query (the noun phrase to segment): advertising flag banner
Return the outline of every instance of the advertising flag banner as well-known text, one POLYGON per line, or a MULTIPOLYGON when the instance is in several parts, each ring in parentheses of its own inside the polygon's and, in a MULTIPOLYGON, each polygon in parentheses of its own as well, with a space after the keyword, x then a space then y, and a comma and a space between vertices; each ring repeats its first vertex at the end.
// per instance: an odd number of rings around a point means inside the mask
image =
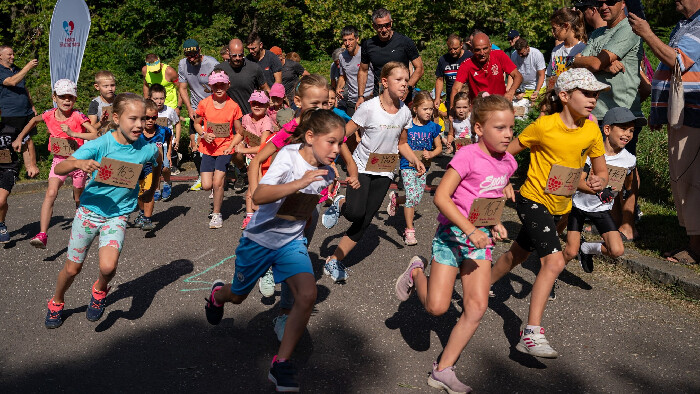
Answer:
POLYGON ((49 55, 51 82, 52 87, 58 79, 69 79, 77 84, 91 23, 89 10, 84 0, 57 0, 51 22, 49 44, 49 55))

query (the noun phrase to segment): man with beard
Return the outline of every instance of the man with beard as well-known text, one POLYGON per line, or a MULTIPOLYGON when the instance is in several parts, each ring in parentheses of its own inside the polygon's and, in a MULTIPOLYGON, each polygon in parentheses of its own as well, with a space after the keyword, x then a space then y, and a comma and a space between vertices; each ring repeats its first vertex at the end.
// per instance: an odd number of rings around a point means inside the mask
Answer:
MULTIPOLYGON (((465 51, 462 39, 457 34, 452 34, 447 39, 448 52, 439 58, 435 74, 436 78, 435 87, 435 94, 434 103, 436 110, 441 102, 441 96, 443 85, 445 88, 445 92, 449 94, 451 90, 457 75, 457 71, 462 63, 473 55, 470 51, 465 51)), ((446 106, 449 114, 450 103, 446 102, 446 106)))

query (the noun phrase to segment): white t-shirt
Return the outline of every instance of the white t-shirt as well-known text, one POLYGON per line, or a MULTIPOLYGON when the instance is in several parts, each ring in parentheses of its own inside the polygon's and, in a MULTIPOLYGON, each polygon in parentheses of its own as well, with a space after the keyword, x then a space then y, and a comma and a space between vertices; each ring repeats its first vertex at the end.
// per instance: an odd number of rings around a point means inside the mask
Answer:
POLYGON ((523 58, 515 50, 511 55, 511 59, 517 67, 523 78, 522 86, 527 90, 534 90, 537 85, 537 71, 544 70, 546 69, 546 63, 543 55, 537 48, 530 47, 530 52, 527 57, 523 58))
POLYGON ((158 112, 158 117, 161 118, 161 117, 168 118, 168 123, 167 127, 173 131, 173 137, 174 135, 174 126, 181 121, 178 116, 174 109, 171 108, 166 105, 164 105, 162 110, 158 112))
POLYGON ((586 44, 580 41, 572 47, 565 47, 564 42, 554 47, 551 54, 550 62, 547 67, 546 75, 550 77, 555 75, 559 75, 568 69, 566 66, 567 62, 572 59, 586 48, 586 44))
POLYGON ((383 110, 380 104, 379 97, 376 97, 361 104, 351 119, 359 126, 364 129, 360 143, 355 150, 353 154, 353 158, 358 168, 359 173, 384 176, 393 177, 393 172, 375 172, 365 171, 365 167, 371 153, 390 154, 397 154, 399 137, 402 131, 412 126, 412 117, 410 109, 401 101, 399 111, 395 114, 390 114, 383 110))
MULTIPOLYGON (((283 198, 274 202, 260 205, 258 210, 251 219, 242 235, 266 248, 276 250, 295 240, 303 238, 303 232, 306 222, 305 220, 290 221, 276 217, 277 212, 286 198, 283 198)), ((335 177, 334 170, 330 166, 316 167, 312 166, 299 154, 300 144, 286 145, 278 152, 274 161, 259 183, 269 185, 278 185, 288 183, 300 179, 308 171, 320 169, 328 169, 328 174, 324 176, 322 180, 315 181, 299 191, 303 193, 320 195, 321 191, 331 184, 335 177)))
POLYGON ((461 138, 470 138, 472 133, 471 132, 470 116, 467 116, 467 118, 462 120, 456 119, 453 120, 454 134, 454 139, 461 138))
MULTIPOLYGON (((614 202, 610 202, 605 204, 601 202, 599 198, 595 195, 584 193, 577 191, 573 197, 573 206, 587 212, 601 212, 611 210, 614 202)), ((627 174, 629 175, 636 166, 636 157, 630 153, 625 149, 613 156, 604 155, 606 160, 606 164, 617 167, 627 168, 627 174)), ((587 158, 586 165, 591 166, 590 158, 587 158)), ((617 196, 618 191, 613 191, 614 195, 617 196)))

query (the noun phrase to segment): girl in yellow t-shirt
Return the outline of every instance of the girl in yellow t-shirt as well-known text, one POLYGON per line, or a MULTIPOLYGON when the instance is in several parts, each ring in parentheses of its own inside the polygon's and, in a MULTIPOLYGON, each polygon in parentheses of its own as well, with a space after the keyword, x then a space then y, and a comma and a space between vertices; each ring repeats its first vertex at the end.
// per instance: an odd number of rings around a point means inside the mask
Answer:
POLYGON ((601 133, 597 125, 587 118, 596 105, 599 92, 611 87, 597 81, 591 72, 585 69, 579 68, 565 71, 559 77, 553 90, 544 98, 552 102, 552 113, 537 120, 523 131, 509 146, 508 152, 515 155, 530 147, 530 163, 527 176, 516 202, 516 210, 523 225, 517 238, 509 250, 498 259, 491 272, 491 284, 496 282, 515 267, 525 261, 533 250, 540 256, 541 268, 533 285, 527 325, 522 332, 516 350, 539 357, 555 358, 559 355, 547 342, 541 322, 549 295, 556 279, 566 265, 556 230, 556 224, 560 218, 571 210, 573 195, 582 179, 582 172, 587 156, 591 158, 592 174, 585 183, 594 191, 599 192, 606 186, 608 175, 604 156, 605 152, 601 133))

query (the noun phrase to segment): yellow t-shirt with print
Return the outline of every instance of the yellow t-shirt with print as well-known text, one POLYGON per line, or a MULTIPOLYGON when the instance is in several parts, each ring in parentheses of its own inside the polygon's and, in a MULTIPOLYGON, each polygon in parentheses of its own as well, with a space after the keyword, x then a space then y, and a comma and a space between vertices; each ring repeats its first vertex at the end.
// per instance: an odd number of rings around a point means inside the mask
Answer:
POLYGON ((526 198, 539 203, 545 205, 552 215, 560 215, 570 212, 572 205, 572 197, 544 193, 552 164, 578 169, 584 167, 587 157, 595 158, 604 155, 605 151, 601 132, 597 124, 587 119, 582 127, 570 130, 563 122, 559 113, 547 116, 543 116, 530 125, 517 137, 523 146, 530 148, 530 164, 528 169, 527 178, 520 190, 520 194, 526 198))

